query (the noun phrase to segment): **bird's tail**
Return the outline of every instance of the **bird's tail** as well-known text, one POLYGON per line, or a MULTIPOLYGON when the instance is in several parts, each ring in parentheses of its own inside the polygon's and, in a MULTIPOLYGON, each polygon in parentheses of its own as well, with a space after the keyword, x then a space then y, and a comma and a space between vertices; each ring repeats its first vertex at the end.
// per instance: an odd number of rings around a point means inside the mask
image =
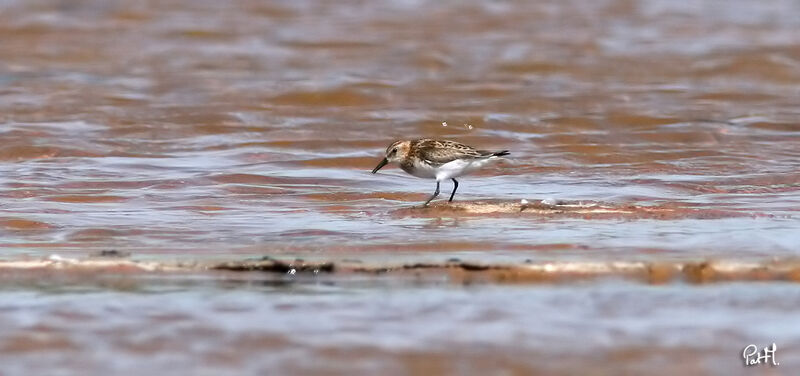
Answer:
POLYGON ((500 157, 502 156, 505 156, 510 154, 508 150, 502 150, 504 151, 495 152, 490 155, 500 157))

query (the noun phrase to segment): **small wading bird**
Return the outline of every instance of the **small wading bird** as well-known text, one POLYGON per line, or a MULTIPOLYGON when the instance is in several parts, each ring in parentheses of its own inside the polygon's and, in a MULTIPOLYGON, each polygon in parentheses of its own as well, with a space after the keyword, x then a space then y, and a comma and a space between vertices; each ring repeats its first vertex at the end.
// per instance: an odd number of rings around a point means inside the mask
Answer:
POLYGON ((393 143, 387 148, 383 160, 372 170, 373 174, 389 163, 394 162, 399 163, 400 168, 411 175, 422 178, 431 178, 436 179, 436 188, 434 193, 422 206, 426 206, 440 194, 440 181, 451 179, 455 185, 448 201, 452 202, 459 183, 455 178, 478 169, 510 153, 506 150, 498 151, 475 150, 475 148, 453 141, 426 139, 418 139, 416 140, 400 140, 393 143))

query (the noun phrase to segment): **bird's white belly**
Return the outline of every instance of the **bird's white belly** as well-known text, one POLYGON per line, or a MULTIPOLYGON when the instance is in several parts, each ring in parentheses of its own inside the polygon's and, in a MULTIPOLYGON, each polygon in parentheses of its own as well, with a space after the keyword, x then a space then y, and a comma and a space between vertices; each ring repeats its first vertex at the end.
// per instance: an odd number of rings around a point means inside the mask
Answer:
POLYGON ((408 173, 416 177, 434 179, 441 181, 458 177, 476 170, 494 161, 498 157, 492 157, 480 159, 458 159, 441 165, 437 167, 423 162, 415 163, 411 169, 403 168, 408 173))
POLYGON ((441 181, 461 176, 478 169, 487 163, 489 159, 482 159, 462 160, 458 159, 444 164, 439 167, 436 172, 436 179, 441 181))

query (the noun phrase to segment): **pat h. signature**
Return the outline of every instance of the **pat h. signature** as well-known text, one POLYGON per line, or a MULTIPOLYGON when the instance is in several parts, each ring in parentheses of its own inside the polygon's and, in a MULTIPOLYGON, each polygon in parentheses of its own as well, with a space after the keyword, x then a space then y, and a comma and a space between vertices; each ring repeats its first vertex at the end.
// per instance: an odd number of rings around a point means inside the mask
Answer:
POLYGON ((752 344, 745 347, 742 353, 742 357, 744 358, 744 366, 752 366, 762 364, 770 364, 774 366, 780 365, 779 364, 776 359, 776 355, 777 347, 775 343, 772 343, 771 346, 766 346, 760 352, 756 345, 752 344))

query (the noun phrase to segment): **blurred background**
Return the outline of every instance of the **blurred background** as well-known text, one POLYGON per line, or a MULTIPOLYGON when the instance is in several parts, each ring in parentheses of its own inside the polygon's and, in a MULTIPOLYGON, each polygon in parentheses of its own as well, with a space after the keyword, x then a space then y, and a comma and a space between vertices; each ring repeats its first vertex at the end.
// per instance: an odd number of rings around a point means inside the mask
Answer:
MULTIPOLYGON (((189 261, 263 256, 366 260, 379 263, 457 258, 484 263, 730 259, 739 261, 797 258, 800 241, 800 3, 792 0, 311 1, 0 0, 0 261, 57 255, 74 258, 112 248, 145 259, 189 261), (511 149, 511 161, 463 179, 457 200, 582 200, 622 206, 667 205, 678 213, 665 219, 488 218, 398 214, 398 210, 424 202, 434 185, 391 168, 369 174, 392 140, 421 137, 443 137, 487 149, 511 149)), ((577 357, 566 373, 685 372, 708 374, 741 372, 740 351, 750 342, 800 345, 795 306, 799 293, 785 285, 652 288, 627 284, 485 288, 476 291, 440 286, 307 285, 191 288, 133 283, 135 291, 91 284, 85 296, 44 293, 27 281, 11 284, 0 299, 0 349, 9 374, 30 374, 33 358, 39 367, 123 373, 146 357, 155 370, 261 373, 276 367, 294 372, 467 372, 507 365, 506 372, 558 372, 541 364, 551 357, 577 357), (754 317, 771 317, 770 325, 749 326, 754 317), (690 360, 678 365, 665 360, 675 355, 690 360), (319 312, 332 312, 329 321, 319 319, 319 312), (297 366, 310 357, 324 361, 297 366)))

